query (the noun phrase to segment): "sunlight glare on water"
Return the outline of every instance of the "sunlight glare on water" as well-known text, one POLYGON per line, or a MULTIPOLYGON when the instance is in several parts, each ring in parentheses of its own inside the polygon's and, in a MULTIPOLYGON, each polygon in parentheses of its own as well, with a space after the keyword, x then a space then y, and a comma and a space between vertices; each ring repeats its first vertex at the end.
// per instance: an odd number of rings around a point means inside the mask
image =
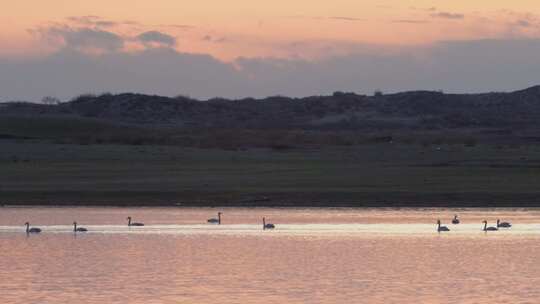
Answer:
POLYGON ((537 303, 540 293, 540 209, 527 210, 361 209, 242 209, 238 208, 214 209, 141 208, 133 209, 111 208, 0 208, 0 303, 307 303, 483 303, 500 302, 537 303), (482 219, 494 225, 497 218, 512 222, 513 228, 489 233, 482 232, 482 219), (27 221, 44 231, 38 235, 26 235, 23 224, 27 221), (217 211, 223 211, 223 225, 206 224, 206 219, 216 216, 217 211), (437 234, 435 222, 439 217, 452 231, 437 234), (74 234, 70 224, 75 220, 90 232, 74 234), (262 231, 262 216, 277 226, 273 231, 262 231), (126 216, 145 223, 145 227, 127 227, 126 216), (460 216, 462 224, 453 225, 449 222, 455 213, 460 216))

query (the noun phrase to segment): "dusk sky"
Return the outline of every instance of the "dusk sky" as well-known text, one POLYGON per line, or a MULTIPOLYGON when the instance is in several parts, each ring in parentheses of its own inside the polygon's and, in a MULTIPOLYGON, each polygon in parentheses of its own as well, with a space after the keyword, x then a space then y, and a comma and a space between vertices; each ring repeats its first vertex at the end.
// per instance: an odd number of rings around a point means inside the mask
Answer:
POLYGON ((428 89, 459 92, 498 91, 520 89, 540 83, 540 3, 536 0, 478 0, 407 0, 259 1, 235 0, 224 1, 134 0, 99 0, 87 1, 49 0, 45 1, 19 0, 3 4, 0 14, 0 101, 15 100, 39 101, 45 94, 68 99, 78 94, 129 91, 172 96, 182 94, 199 98, 283 95, 300 96, 331 93, 338 90, 370 94, 377 89, 389 92, 405 90, 428 89))

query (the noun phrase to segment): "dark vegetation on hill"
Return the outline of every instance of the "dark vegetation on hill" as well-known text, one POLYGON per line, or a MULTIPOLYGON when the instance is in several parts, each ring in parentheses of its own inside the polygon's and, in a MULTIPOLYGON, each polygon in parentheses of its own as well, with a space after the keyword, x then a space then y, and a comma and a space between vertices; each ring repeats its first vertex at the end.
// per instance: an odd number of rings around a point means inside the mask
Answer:
POLYGON ((172 98, 134 94, 80 96, 69 102, 56 104, 37 104, 18 102, 0 103, 0 204, 28 204, 214 206, 280 206, 495 207, 540 207, 540 192, 538 188, 540 161, 540 86, 512 93, 454 94, 421 91, 369 96, 338 92, 332 95, 301 98, 276 97, 236 100, 215 99, 200 101, 184 97, 172 98))
POLYGON ((123 94, 83 95, 68 102, 51 105, 17 102, 0 104, 0 138, 25 138, 48 139, 57 142, 86 144, 115 143, 140 145, 145 144, 161 144, 185 146, 219 148, 268 147, 283 149, 298 147, 347 145, 391 141, 428 144, 457 143, 473 145, 479 142, 519 143, 540 141, 540 85, 525 90, 507 93, 463 94, 445 94, 441 92, 419 91, 369 96, 338 92, 330 96, 316 96, 303 98, 271 97, 260 99, 229 100, 217 98, 205 101, 196 100, 186 97, 173 98, 135 94, 123 94))

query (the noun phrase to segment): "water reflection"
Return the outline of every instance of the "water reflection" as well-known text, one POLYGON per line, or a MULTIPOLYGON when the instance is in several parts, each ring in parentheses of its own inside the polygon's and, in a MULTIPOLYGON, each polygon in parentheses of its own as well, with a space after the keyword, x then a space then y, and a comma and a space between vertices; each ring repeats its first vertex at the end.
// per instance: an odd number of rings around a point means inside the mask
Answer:
POLYGON ((400 211, 300 209, 288 213, 283 210, 262 210, 232 209, 224 210, 223 226, 205 224, 208 217, 216 214, 215 210, 119 209, 27 209, 9 210, 5 208, 0 211, 0 303, 320 303, 471 303, 506 302, 535 303, 539 297, 540 267, 538 260, 540 252, 540 217, 536 210, 463 211, 459 213, 462 224, 455 226, 445 222, 453 231, 438 235, 433 218, 453 218, 454 210, 407 210, 400 215, 400 211), (485 234, 481 229, 484 216, 493 221, 498 217, 512 220, 514 227, 508 230, 485 234), (41 235, 26 235, 21 224, 30 219, 44 230, 41 235), (275 231, 263 231, 260 222, 261 215, 265 215, 277 225, 275 231), (126 213, 145 222, 146 227, 127 227, 125 221, 126 213), (90 231, 86 234, 73 234, 72 220, 80 221, 90 231))

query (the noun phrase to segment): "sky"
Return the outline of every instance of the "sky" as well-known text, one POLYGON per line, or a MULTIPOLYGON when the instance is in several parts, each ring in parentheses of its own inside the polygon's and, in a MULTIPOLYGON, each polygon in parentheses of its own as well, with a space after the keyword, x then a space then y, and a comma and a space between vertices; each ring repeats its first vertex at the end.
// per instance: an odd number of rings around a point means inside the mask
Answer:
POLYGON ((154 0, 46 0, 42 1, 26 0, 11 1, 1 0, 0 23, 0 101, 15 100, 39 101, 45 95, 68 99, 82 93, 122 92, 127 91, 164 95, 187 95, 203 99, 218 96, 233 98, 250 96, 261 97, 272 95, 306 96, 331 93, 338 90, 369 94, 375 90, 394 91, 426 89, 460 92, 501 91, 520 89, 540 83, 540 2, 533 0, 337 0, 330 1, 298 0, 249 1, 245 0, 212 1, 154 0))

